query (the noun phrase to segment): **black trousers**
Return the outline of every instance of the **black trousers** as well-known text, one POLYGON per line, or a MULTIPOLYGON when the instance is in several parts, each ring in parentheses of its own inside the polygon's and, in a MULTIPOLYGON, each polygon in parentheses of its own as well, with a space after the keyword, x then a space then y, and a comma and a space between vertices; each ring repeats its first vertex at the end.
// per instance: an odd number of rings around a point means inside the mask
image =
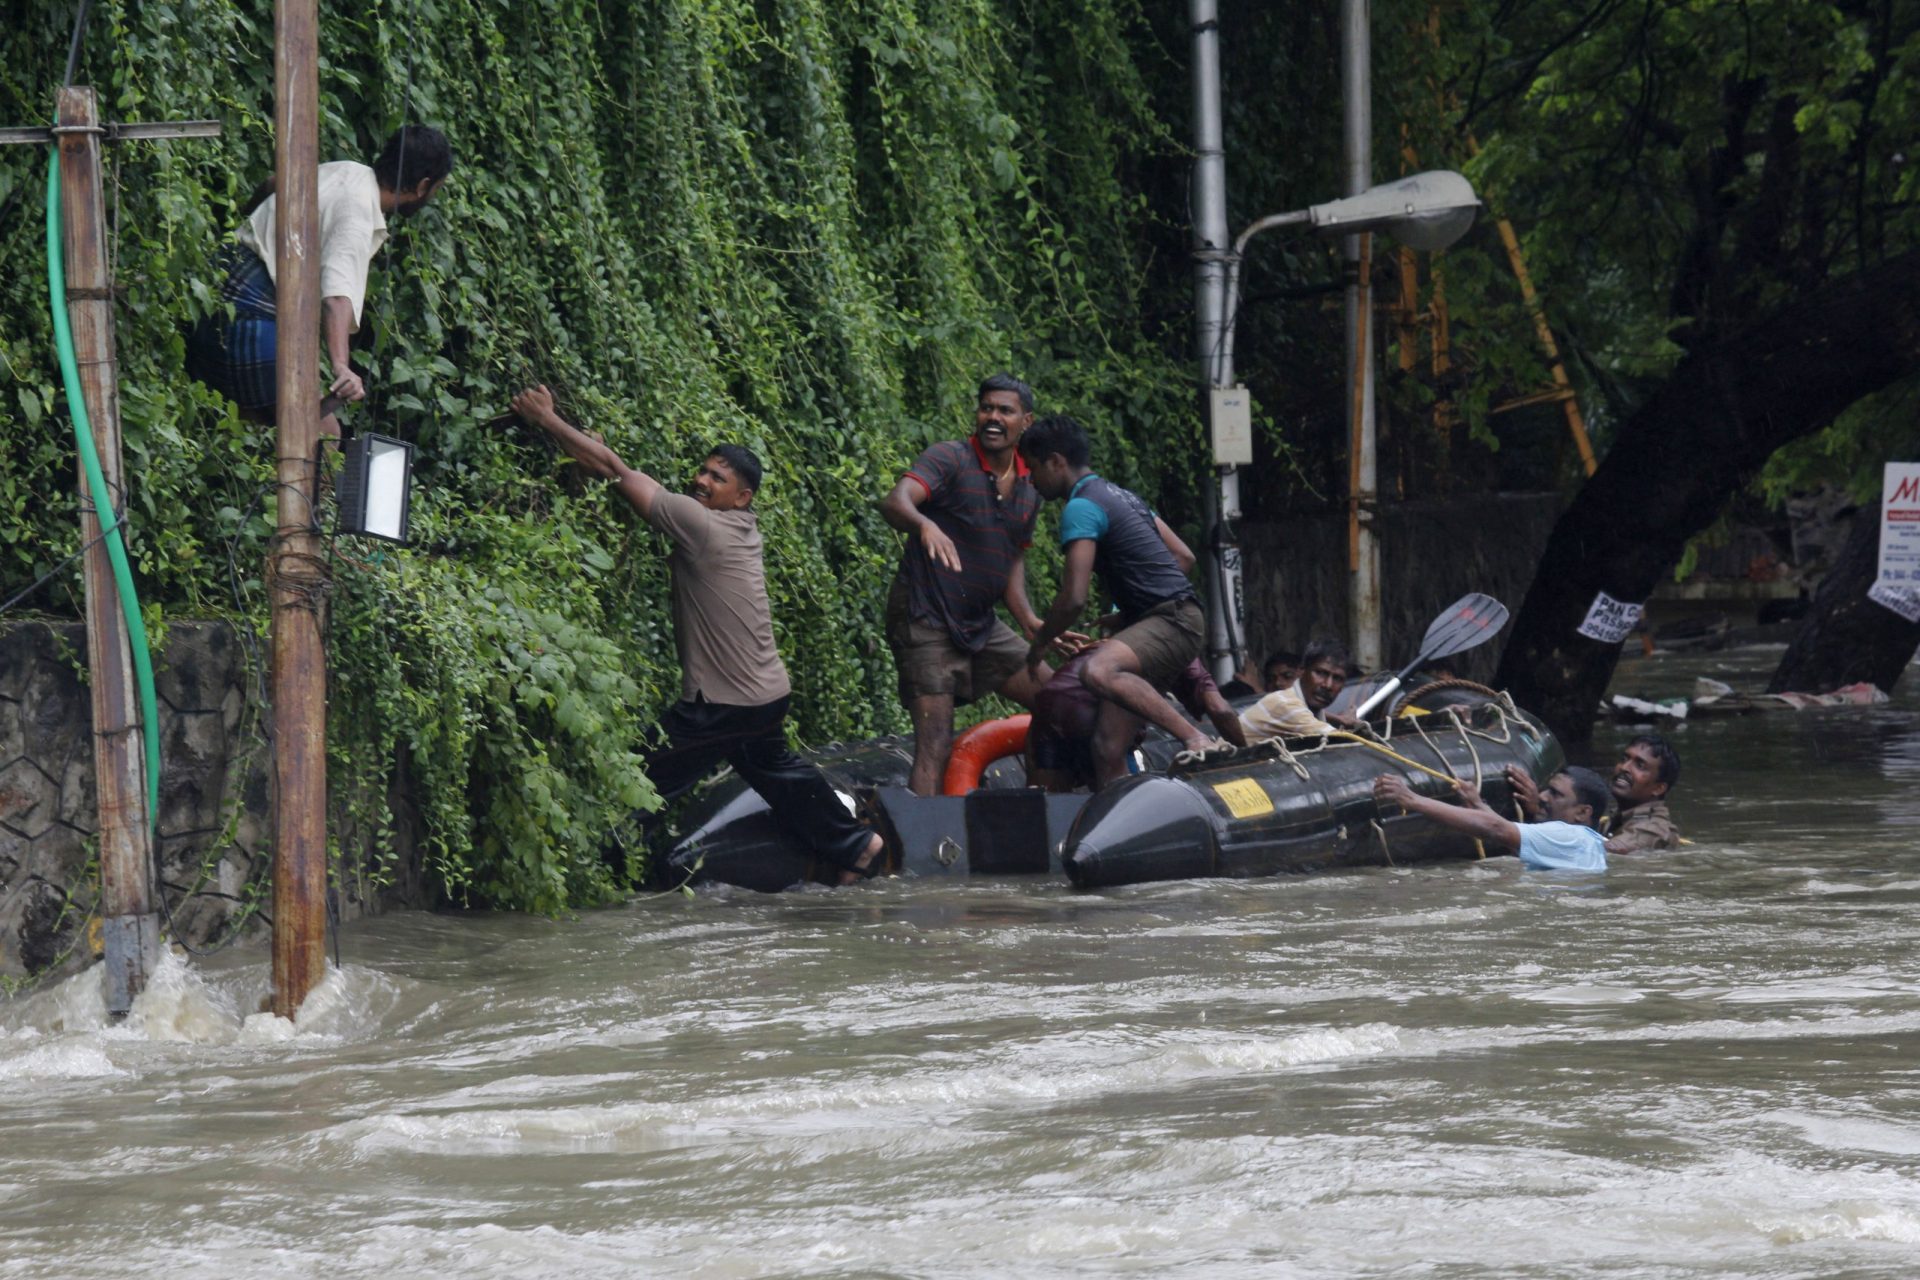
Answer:
POLYGON ((818 767, 795 754, 787 744, 784 727, 789 698, 758 706, 730 706, 698 700, 677 702, 659 722, 659 740, 644 753, 646 771, 663 800, 671 802, 690 790, 724 759, 767 803, 778 824, 823 860, 844 868, 853 869, 871 840, 872 830, 849 811, 818 767))

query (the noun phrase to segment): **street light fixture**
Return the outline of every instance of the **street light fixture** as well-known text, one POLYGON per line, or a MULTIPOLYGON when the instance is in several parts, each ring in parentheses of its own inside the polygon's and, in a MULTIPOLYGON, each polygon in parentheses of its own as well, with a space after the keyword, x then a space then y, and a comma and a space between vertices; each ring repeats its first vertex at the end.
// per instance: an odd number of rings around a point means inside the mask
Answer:
POLYGON ((1481 205, 1469 181, 1455 171, 1427 171, 1373 187, 1360 194, 1261 219, 1248 226, 1235 240, 1228 262, 1228 279, 1223 306, 1220 363, 1215 386, 1230 372, 1241 262, 1248 242, 1263 231, 1282 226, 1307 224, 1324 235, 1347 235, 1382 230, 1416 250, 1436 251, 1454 244, 1470 228, 1481 205))
POLYGON ((1201 323, 1216 465, 1222 477, 1221 534, 1211 539, 1215 608, 1223 616, 1208 628, 1210 635, 1223 633, 1224 650, 1236 659, 1244 652, 1244 638, 1240 633, 1240 559, 1229 521, 1238 514, 1237 481, 1231 481, 1234 467, 1251 460, 1251 428, 1246 397, 1234 384, 1233 363, 1241 265, 1248 242, 1261 232, 1282 226, 1306 225, 1322 235, 1347 236, 1381 230, 1416 250, 1437 251, 1454 243, 1470 228, 1481 205, 1468 179, 1453 171, 1427 171, 1375 186, 1358 194, 1258 220, 1241 232, 1227 254, 1199 255, 1203 261, 1225 259, 1225 287, 1218 289, 1219 309, 1214 324, 1201 323))

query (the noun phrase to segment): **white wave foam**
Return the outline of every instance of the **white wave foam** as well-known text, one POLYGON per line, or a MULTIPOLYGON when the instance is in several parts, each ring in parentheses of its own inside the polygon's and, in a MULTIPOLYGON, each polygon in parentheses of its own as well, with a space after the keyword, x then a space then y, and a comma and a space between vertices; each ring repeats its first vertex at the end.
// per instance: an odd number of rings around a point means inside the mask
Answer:
POLYGON ((0 1006, 0 1027, 15 1035, 97 1031, 107 1025, 101 968, 95 965, 58 983, 50 988, 0 1006))
POLYGON ((1776 1123, 1799 1131, 1807 1141, 1823 1150, 1865 1151, 1904 1156, 1920 1155, 1920 1127, 1875 1116, 1843 1115, 1839 1116, 1780 1110, 1761 1114, 1755 1119, 1776 1123))
POLYGON ((232 997, 210 986, 204 976, 168 949, 163 954, 145 990, 134 1000, 125 1028, 136 1037, 155 1042, 206 1044, 226 1044, 236 1039, 241 1021, 232 997))
POLYGON ((1505 912, 1496 912, 1480 906, 1438 908, 1406 914, 1375 917, 1366 923, 1377 928, 1412 928, 1447 927, 1485 922, 1505 912))
POLYGON ((1815 878, 1809 880, 1798 889, 1800 893, 1812 897, 1867 894, 1878 895, 1898 886, 1889 884, 1836 881, 1815 878))
POLYGON ((1083 1032, 1039 1041, 999 1059, 969 1067, 945 1063, 897 1076, 809 1083, 671 1101, 379 1114, 337 1125, 317 1135, 322 1142, 344 1144, 362 1157, 385 1153, 518 1154, 529 1151, 633 1152, 714 1140, 732 1131, 860 1112, 863 1126, 873 1130, 924 1129, 927 1114, 959 1115, 970 1109, 996 1113, 1008 1107, 1044 1105, 1221 1076, 1261 1075, 1318 1064, 1399 1052, 1402 1032, 1382 1023, 1346 1028, 1320 1028, 1272 1036, 1185 1028, 1173 1033, 1083 1032))
POLYGON ((1635 1003, 1645 999, 1645 993, 1635 989, 1600 985, 1574 984, 1533 991, 1513 992, 1513 998, 1530 1002, 1560 1005, 1621 1005, 1635 1003))
POLYGON ((1920 1243, 1920 1215, 1912 1207, 1866 1202, 1856 1202, 1834 1206, 1821 1211, 1796 1214, 1777 1219, 1756 1219, 1753 1224, 1779 1245, 1829 1240, 1882 1241, 1909 1244, 1920 1243))
POLYGON ((38 1082, 116 1077, 132 1074, 115 1066, 100 1045, 77 1038, 64 1038, 54 1043, 37 1044, 20 1054, 0 1057, 0 1081, 38 1082))

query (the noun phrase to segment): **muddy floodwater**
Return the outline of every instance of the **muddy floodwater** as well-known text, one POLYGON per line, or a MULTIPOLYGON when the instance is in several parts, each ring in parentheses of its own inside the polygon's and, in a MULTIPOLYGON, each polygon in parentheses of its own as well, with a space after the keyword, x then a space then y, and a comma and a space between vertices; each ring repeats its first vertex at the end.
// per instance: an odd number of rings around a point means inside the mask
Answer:
MULTIPOLYGON (((1524 872, 1513 859, 1244 882, 1185 882, 1081 894, 1058 882, 890 883, 841 891, 665 897, 564 920, 398 915, 347 927, 336 972, 293 1027, 251 1012, 267 984, 264 948, 167 969, 127 1026, 103 1027, 90 974, 0 1005, 0 1277, 1108 1276, 1913 1276, 1920 1257, 1920 699, 1913 674, 1891 707, 1692 722, 1675 733, 1687 768, 1673 807, 1694 846, 1679 853, 1618 860, 1604 879, 1524 872)), ((1776 650, 1627 663, 1619 688, 1680 693, 1697 673, 1757 685, 1776 650)))

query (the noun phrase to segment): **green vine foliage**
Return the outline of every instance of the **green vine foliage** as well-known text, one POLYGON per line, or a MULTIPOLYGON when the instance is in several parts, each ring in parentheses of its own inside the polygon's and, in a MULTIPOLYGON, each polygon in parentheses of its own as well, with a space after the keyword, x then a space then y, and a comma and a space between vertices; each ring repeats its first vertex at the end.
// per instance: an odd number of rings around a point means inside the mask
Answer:
MULTIPOLYGON (((602 0, 376 0, 322 8, 322 157, 367 159, 404 118, 444 127, 457 153, 454 177, 428 211, 397 226, 374 271, 357 360, 371 391, 359 424, 417 442, 413 546, 379 553, 341 539, 333 548, 330 762, 341 822, 391 854, 399 803, 417 810, 433 884, 448 900, 552 912, 612 893, 597 849, 619 815, 653 801, 636 752, 644 727, 678 689, 661 542, 602 489, 587 486, 506 412, 513 390, 536 379, 632 462, 677 486, 715 440, 745 442, 769 463, 760 503, 778 640, 794 677, 797 732, 814 741, 901 728, 879 614, 898 546, 874 505, 917 449, 968 430, 974 384, 1002 367, 1032 380, 1047 409, 1070 409, 1094 424, 1102 470, 1175 507, 1192 497, 1197 439, 1183 315, 1143 324, 1154 223, 1131 175, 1179 150, 1154 116, 1135 50, 1154 47, 1131 0, 602 0)), ((272 441, 184 374, 184 328, 216 307, 210 259, 272 164, 272 8, 264 0, 102 0, 94 6, 80 72, 112 120, 221 119, 221 139, 117 145, 109 171, 123 301, 118 336, 132 543, 141 590, 170 616, 232 616, 264 626, 261 571, 272 523, 272 441)), ((0 155, 0 585, 29 582, 73 549, 72 459, 46 318, 38 212, 45 153, 16 146, 0 155)), ((0 31, 0 115, 22 125, 50 117, 72 11, 46 5, 0 31)), ((66 578, 42 607, 76 609, 77 587, 66 578)), ((1040 555, 1033 594, 1049 598, 1054 570, 1040 555)))

